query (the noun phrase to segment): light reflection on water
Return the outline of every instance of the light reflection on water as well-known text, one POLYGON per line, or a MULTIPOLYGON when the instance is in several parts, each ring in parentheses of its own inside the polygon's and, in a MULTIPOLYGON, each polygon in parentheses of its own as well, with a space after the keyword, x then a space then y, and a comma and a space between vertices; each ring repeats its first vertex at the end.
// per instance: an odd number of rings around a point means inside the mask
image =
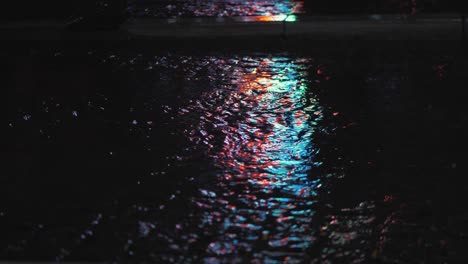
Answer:
MULTIPOLYGON (((367 78, 365 95, 357 89, 351 89, 356 96, 340 88, 338 96, 353 106, 360 102, 352 99, 370 96, 364 107, 371 118, 346 120, 347 108, 334 112, 317 96, 332 86, 355 87, 357 80, 334 70, 334 79, 342 81, 325 84, 330 78, 328 68, 311 59, 278 55, 224 56, 183 56, 167 54, 154 56, 110 51, 105 52, 84 51, 30 52, 28 56, 10 58, 18 63, 13 81, 15 93, 7 102, 6 172, 1 179, 3 187, 0 211, 0 258, 9 260, 104 261, 147 263, 305 263, 365 263, 391 259, 403 263, 427 258, 427 249, 419 252, 420 244, 447 245, 446 225, 419 219, 413 215, 427 209, 431 187, 414 206, 400 206, 398 194, 390 192, 379 202, 381 179, 390 180, 392 171, 379 175, 375 161, 386 160, 381 153, 410 153, 396 159, 394 164, 413 164, 413 158, 420 153, 419 145, 445 136, 423 137, 415 146, 390 148, 396 138, 384 139, 383 135, 398 134, 401 127, 420 132, 421 123, 408 124, 424 116, 423 128, 449 124, 447 135, 464 132, 449 127, 460 120, 441 123, 440 109, 427 109, 427 99, 440 100, 439 86, 454 80, 448 57, 429 65, 425 53, 423 62, 408 66, 406 57, 393 66, 376 64, 378 70, 367 78), (357 148, 378 141, 377 154, 348 154, 350 148, 357 148), (350 168, 360 175, 346 175, 344 185, 336 190, 336 184, 350 168), (402 232, 417 234, 423 229, 431 231, 420 236, 401 236, 402 232), (433 95, 421 98, 420 90, 433 91, 433 95), (419 86, 406 85, 414 77, 419 86), (338 134, 337 123, 346 124, 338 134), (390 99, 392 106, 381 106, 390 99), (400 95, 401 87, 410 89, 400 95), (339 194, 327 197, 329 191, 339 194), (370 177, 383 177, 369 182, 370 177)), ((458 200, 459 189, 450 199, 435 193, 431 199, 443 197, 441 207, 458 200)), ((412 196, 422 180, 404 181, 412 196)), ((452 209, 437 211, 436 218, 453 217, 452 209)), ((456 183, 450 183, 442 193, 452 192, 456 183)), ((391 181, 396 185, 409 174, 404 174, 391 181)), ((463 226, 464 216, 458 215, 455 223, 463 226)), ((434 155, 435 162, 454 162, 434 155)), ((414 141, 412 135, 402 142, 414 141)), ((457 163, 448 163, 453 171, 457 163)), ((361 72, 363 65, 355 64, 361 72)), ((455 226, 454 232, 464 229, 455 226)))
POLYGON ((279 22, 283 21, 288 22, 294 22, 298 19, 297 18, 295 15, 290 15, 282 14, 280 15, 275 15, 255 16, 250 16, 242 17, 242 21, 245 22, 279 22))
POLYGON ((312 208, 320 181, 309 177, 308 172, 321 164, 313 162, 314 155, 319 151, 313 144, 314 133, 318 128, 317 124, 323 117, 321 107, 315 97, 310 96, 306 73, 306 60, 296 61, 286 58, 246 57, 220 63, 229 68, 228 82, 223 89, 210 90, 184 112, 200 113, 200 121, 197 127, 186 133, 192 142, 199 142, 207 146, 207 153, 215 170, 214 177, 214 185, 208 185, 200 189, 200 196, 194 197, 193 202, 201 210, 194 221, 198 223, 195 233, 203 234, 209 238, 205 251, 210 256, 238 255, 248 253, 257 259, 284 259, 294 253, 301 255, 314 242, 314 231, 310 229, 314 212, 312 208))
MULTIPOLYGON (((276 18, 290 14, 299 14, 304 12, 304 8, 303 1, 285 0, 246 1, 234 0, 224 0, 222 1, 179 1, 170 3, 159 1, 132 1, 130 8, 136 16, 142 17, 172 17, 189 16, 204 17, 245 16, 261 16, 267 18, 276 18)), ((264 21, 273 21, 271 20, 261 20, 264 21)))
MULTIPOLYGON (((83 169, 62 180, 61 184, 74 180, 73 189, 84 189, 89 199, 71 202, 64 198, 65 208, 70 208, 71 214, 50 210, 45 215, 63 222, 70 218, 83 224, 69 224, 75 235, 65 237, 66 231, 53 228, 55 224, 40 218, 33 225, 40 224, 40 231, 30 231, 32 238, 21 238, 7 242, 18 256, 34 256, 39 253, 30 250, 43 244, 48 251, 40 254, 60 260, 90 259, 89 252, 98 247, 105 249, 98 259, 113 260, 147 260, 151 263, 198 263, 202 260, 209 263, 243 261, 272 262, 285 261, 292 263, 308 259, 307 252, 315 243, 319 223, 314 223, 317 199, 323 180, 316 169, 321 165, 316 155, 319 151, 315 136, 324 132, 327 114, 315 93, 320 80, 329 80, 326 72, 312 58, 300 58, 278 55, 225 56, 131 55, 87 52, 86 66, 111 68, 102 76, 110 90, 92 90, 78 103, 44 95, 35 106, 20 111, 10 126, 18 135, 22 130, 41 134, 41 139, 26 135, 20 139, 36 140, 45 146, 42 154, 46 161, 73 154, 73 160, 64 159, 64 168, 68 171, 68 164, 85 164, 83 169), (82 130, 93 130, 79 142, 75 142, 82 130), (67 145, 70 150, 57 152, 53 145, 67 145), (91 150, 83 149, 81 141, 96 147, 91 150), (90 208, 86 214, 72 208, 90 208), (115 78, 119 79, 113 87, 107 83, 115 78), (36 233, 40 233, 40 239, 33 239, 36 233), (105 164, 99 171, 96 164, 105 164), (120 94, 117 88, 127 92, 120 94), (97 162, 86 165, 92 159, 97 162)), ((61 168, 42 177, 44 186, 61 178, 61 168)), ((61 66, 68 62, 65 55, 55 54, 53 61, 61 66)), ((25 221, 21 215, 7 212, 17 222, 25 221)), ((43 74, 55 75, 55 70, 46 69, 43 74)), ((34 195, 21 191, 21 195, 29 199, 34 195)), ((24 185, 17 185, 11 190, 22 190, 24 185)), ((87 79, 71 75, 76 80, 87 79)), ((44 202, 48 208, 55 205, 44 202)), ((35 185, 25 181, 29 187, 35 185)))

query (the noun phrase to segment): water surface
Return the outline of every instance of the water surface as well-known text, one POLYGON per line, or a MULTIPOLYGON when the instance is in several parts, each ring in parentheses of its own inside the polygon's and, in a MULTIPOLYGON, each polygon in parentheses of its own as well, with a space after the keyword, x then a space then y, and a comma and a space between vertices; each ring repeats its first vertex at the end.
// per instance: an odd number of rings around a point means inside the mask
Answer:
POLYGON ((466 208, 461 198, 466 189, 458 173, 463 170, 464 135, 468 127, 463 97, 457 88, 465 80, 462 62, 441 53, 408 53, 392 50, 352 49, 330 53, 311 51, 309 56, 277 52, 271 54, 247 52, 228 55, 222 53, 184 54, 150 49, 68 48, 47 46, 40 49, 20 50, 3 55, 6 73, 7 115, 3 127, 7 134, 2 155, 5 161, 0 202, 0 258, 11 260, 106 261, 147 263, 246 263, 363 263, 392 260, 407 263, 429 260, 446 261, 464 259, 466 208))

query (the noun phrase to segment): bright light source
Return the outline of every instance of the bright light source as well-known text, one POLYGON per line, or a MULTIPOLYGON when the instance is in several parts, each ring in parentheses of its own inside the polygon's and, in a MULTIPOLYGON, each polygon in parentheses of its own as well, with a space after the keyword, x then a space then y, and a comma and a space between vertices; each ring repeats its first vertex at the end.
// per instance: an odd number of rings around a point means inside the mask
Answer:
POLYGON ((296 15, 292 15, 282 14, 280 15, 273 15, 257 16, 253 16, 243 17, 242 20, 244 22, 283 22, 281 21, 289 22, 293 22, 297 21, 297 19, 296 15))

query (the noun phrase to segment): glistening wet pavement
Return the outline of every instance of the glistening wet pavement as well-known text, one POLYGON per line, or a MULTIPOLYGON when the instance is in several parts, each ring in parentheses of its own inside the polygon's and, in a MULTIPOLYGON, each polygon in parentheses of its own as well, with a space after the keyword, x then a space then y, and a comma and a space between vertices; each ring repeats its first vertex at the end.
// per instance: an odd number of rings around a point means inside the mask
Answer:
POLYGON ((77 260, 162 263, 246 263, 305 263, 365 263, 380 261, 385 263, 436 262, 463 263, 466 257, 461 249, 466 243, 467 208, 458 197, 467 190, 461 176, 464 170, 464 135, 467 120, 459 87, 463 84, 465 63, 454 54, 432 53, 354 49, 332 53, 303 55, 275 52, 270 54, 246 52, 231 55, 212 53, 190 55, 137 49, 111 49, 50 48, 4 53, 8 89, 7 118, 3 125, 7 135, 2 159, 6 161, 6 173, 1 178, 3 188, 0 206, 0 255, 2 259, 31 260, 77 260))
POLYGON ((307 0, 252 0, 248 1, 234 0, 217 0, 219 1, 205 0, 190 1, 184 0, 177 1, 157 0, 130 0, 128 9, 132 16, 137 17, 167 18, 170 17, 222 17, 245 16, 266 16, 296 14, 314 15, 325 14, 382 14, 384 13, 407 16, 422 13, 458 12, 462 8, 463 4, 450 1, 395 0, 351 1, 337 0, 329 1, 307 0))
POLYGON ((183 16, 196 17, 219 17, 242 16, 258 16, 273 15, 298 14, 304 12, 303 1, 286 0, 248 1, 231 0, 227 1, 152 1, 130 1, 129 9, 134 16, 141 17, 179 17, 183 16))

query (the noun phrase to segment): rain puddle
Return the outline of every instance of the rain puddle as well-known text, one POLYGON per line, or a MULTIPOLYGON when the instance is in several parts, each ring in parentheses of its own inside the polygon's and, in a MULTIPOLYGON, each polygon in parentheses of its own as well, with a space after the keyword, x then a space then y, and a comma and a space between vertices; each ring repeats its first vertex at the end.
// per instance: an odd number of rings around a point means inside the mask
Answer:
MULTIPOLYGON (((57 90, 32 97, 33 104, 20 103, 10 125, 22 147, 34 153, 27 167, 41 179, 37 184, 48 191, 53 185, 71 189, 71 194, 57 193, 64 196, 63 205, 47 195, 33 207, 41 208, 36 221, 23 227, 34 231, 16 242, 9 241, 8 254, 21 256, 42 239, 51 246, 43 255, 55 254, 58 259, 73 258, 84 254, 88 240, 100 233, 105 235, 95 243, 108 243, 108 239, 119 237, 118 250, 108 245, 112 257, 141 257, 170 262, 197 261, 204 260, 210 262, 234 258, 279 261, 304 259, 317 236, 313 226, 317 200, 325 177, 318 156, 320 149, 315 136, 327 134, 331 128, 324 121, 327 115, 334 117, 320 102, 316 89, 330 78, 322 66, 312 58, 264 55, 244 56, 141 56, 98 55, 88 52, 83 66, 96 63, 95 70, 110 69, 109 75, 86 72, 81 78, 95 78, 95 84, 101 79, 124 74, 129 86, 97 87, 93 83, 87 92, 78 94, 73 99, 57 90), (53 215, 69 212, 77 219, 73 220, 61 214, 62 224, 78 221, 77 225, 71 224, 72 240, 56 238, 68 233, 60 227, 51 229, 53 215), (51 165, 49 159, 55 159, 56 165, 51 165), (69 171, 70 167, 80 166, 74 171, 69 171)), ((28 187, 23 194, 17 194, 12 197, 25 196, 40 195, 41 191, 28 187)), ((51 60, 60 65, 64 55, 56 52, 51 60)), ((9 183, 18 190, 29 182, 25 179, 24 183, 9 183)), ((41 74, 54 74, 58 69, 51 66, 41 74)), ((16 212, 17 219, 25 212, 16 212)))
MULTIPOLYGON (((9 260, 104 261, 152 263, 367 263, 374 259, 422 259, 422 251, 413 250, 405 255, 395 253, 402 241, 416 249, 420 244, 447 250, 460 241, 446 234, 446 222, 411 216, 423 208, 435 208, 438 204, 432 195, 439 192, 451 206, 459 208, 447 191, 462 194, 463 185, 440 185, 437 176, 453 173, 461 163, 440 143, 431 144, 433 151, 422 154, 422 146, 439 138, 438 134, 417 132, 447 122, 448 131, 460 133, 465 121, 458 112, 443 112, 440 100, 452 100, 437 96, 439 84, 453 85, 453 58, 411 60, 357 54, 357 58, 298 56, 285 53, 224 55, 220 54, 185 55, 165 53, 161 54, 103 50, 43 49, 4 57, 13 70, 6 82, 15 89, 8 90, 7 118, 3 125, 8 134, 3 159, 7 161, 1 181, 3 187, 0 203, 0 258, 9 260), (409 86, 409 76, 424 83, 424 88, 409 86), (443 113, 450 113, 454 121, 443 118, 443 113), (425 172, 424 182, 415 176, 425 172), (427 236, 419 236, 418 230, 425 230, 427 236), (405 236, 398 232, 412 232, 413 236, 405 236), (424 98, 420 99, 419 89, 424 89, 424 98)), ((451 210, 436 216, 451 215, 456 230, 463 231, 463 210, 451 210)))
POLYGON ((178 224, 180 237, 186 237, 185 252, 191 252, 192 248, 204 248, 205 258, 248 255, 256 259, 268 259, 303 258, 304 250, 308 249, 314 241, 314 232, 311 227, 317 193, 321 185, 320 177, 311 177, 310 172, 321 164, 314 157, 319 151, 313 141, 315 134, 321 132, 320 122, 323 118, 322 107, 314 95, 307 77, 310 72, 310 60, 281 57, 241 57, 228 59, 213 59, 208 61, 222 71, 221 76, 215 79, 221 89, 210 89, 189 105, 179 110, 181 120, 190 119, 190 128, 183 132, 189 140, 202 148, 213 170, 206 177, 208 182, 198 189, 199 193, 190 199, 195 209, 189 221, 195 225, 187 225, 187 218, 178 224))
MULTIPOLYGON (((250 16, 267 17, 279 17, 289 15, 321 15, 340 14, 344 15, 357 14, 374 14, 391 13, 401 15, 414 15, 423 12, 439 12, 453 9, 453 4, 440 3, 432 1, 404 0, 349 1, 320 1, 306 0, 302 1, 296 0, 264 0, 260 1, 252 0, 248 1, 234 0, 220 0, 216 1, 210 0, 186 1, 141 0, 129 1, 129 10, 133 16, 138 17, 171 18, 169 17, 240 17, 250 16)), ((264 19, 254 21, 273 21, 264 19)))
POLYGON ((287 0, 244 1, 236 0, 210 1, 140 1, 136 0, 131 2, 129 7, 131 12, 138 17, 157 17, 161 18, 186 16, 193 17, 216 17, 249 16, 273 16, 295 14, 304 13, 303 1, 287 0))

